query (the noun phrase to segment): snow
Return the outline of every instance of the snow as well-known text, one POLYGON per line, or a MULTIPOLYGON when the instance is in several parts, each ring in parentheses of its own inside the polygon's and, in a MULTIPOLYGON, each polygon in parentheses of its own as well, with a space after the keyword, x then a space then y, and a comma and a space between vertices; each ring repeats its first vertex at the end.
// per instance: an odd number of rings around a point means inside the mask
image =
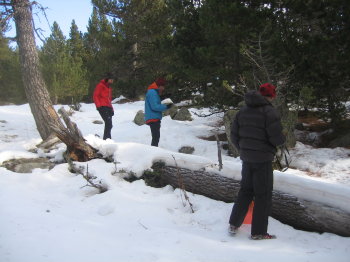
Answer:
MULTIPOLYGON (((240 179, 241 161, 223 154, 223 171, 218 171, 216 142, 198 139, 224 130, 216 124, 222 117, 221 113, 203 119, 192 114, 194 121, 190 122, 175 121, 166 116, 162 122, 160 148, 149 146, 151 140, 149 126, 135 126, 133 119, 138 110, 143 110, 144 102, 140 102, 114 104, 115 114, 113 119, 112 140, 104 141, 94 134, 102 136, 103 126, 91 123, 100 117, 93 104, 83 104, 80 112, 75 112, 71 118, 78 126, 88 142, 106 156, 113 156, 115 162, 109 163, 99 159, 77 164, 87 169, 108 187, 108 191, 98 195, 96 190, 87 186, 82 176, 70 173, 66 163, 56 165, 52 170, 36 169, 30 174, 15 173, 0 166, 0 262, 52 262, 139 261, 258 261, 327 261, 348 262, 350 253, 350 239, 327 233, 321 234, 296 230, 272 218, 269 219, 269 232, 277 235, 278 240, 258 241, 249 240, 250 225, 243 225, 237 236, 232 237, 227 234, 228 219, 232 208, 231 204, 188 193, 196 213, 191 213, 190 208, 183 200, 181 191, 168 186, 159 189, 146 186, 143 179, 130 183, 121 178, 128 172, 133 172, 139 177, 145 169, 150 169, 154 161, 161 160, 169 164, 174 164, 174 157, 179 166, 194 169, 202 168, 223 175, 240 179), (177 153, 182 146, 194 146, 195 150, 193 156, 177 153)), ((275 171, 274 189, 297 194, 307 199, 333 205, 349 212, 350 188, 349 172, 350 168, 349 150, 344 148, 328 149, 315 149, 299 144, 291 152, 293 167, 282 173, 275 171)), ((62 144, 50 153, 28 151, 41 141, 28 105, 17 106, 0 106, 0 164, 9 159, 48 156, 59 162, 66 147, 62 144)), ((208 113, 208 109, 189 109, 193 113, 208 113)))

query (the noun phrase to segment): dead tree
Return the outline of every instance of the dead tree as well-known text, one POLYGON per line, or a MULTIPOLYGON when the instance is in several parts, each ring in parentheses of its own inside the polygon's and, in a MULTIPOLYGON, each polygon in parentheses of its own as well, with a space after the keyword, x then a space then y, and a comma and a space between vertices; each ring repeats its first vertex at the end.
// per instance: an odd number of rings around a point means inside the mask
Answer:
MULTIPOLYGON (((348 237, 350 236, 350 213, 335 207, 328 206, 322 203, 312 202, 290 194, 274 190, 273 193, 272 217, 297 229, 316 232, 329 232, 348 237)), ((178 181, 177 174, 180 173, 183 185, 185 186, 187 191, 206 196, 213 199, 228 202, 234 202, 237 198, 238 193, 240 186, 240 181, 213 173, 206 172, 201 170, 194 171, 177 167, 161 165, 155 165, 152 167, 156 173, 161 174, 163 184, 168 184, 176 188, 178 187, 178 181)))
POLYGON ((65 128, 62 124, 58 125, 52 124, 50 122, 50 127, 54 132, 59 139, 67 145, 67 152, 66 157, 68 162, 71 158, 71 160, 78 161, 87 161, 94 158, 98 158, 97 150, 85 142, 85 140, 82 135, 80 131, 75 123, 71 121, 67 113, 63 107, 59 111, 66 125, 65 128))

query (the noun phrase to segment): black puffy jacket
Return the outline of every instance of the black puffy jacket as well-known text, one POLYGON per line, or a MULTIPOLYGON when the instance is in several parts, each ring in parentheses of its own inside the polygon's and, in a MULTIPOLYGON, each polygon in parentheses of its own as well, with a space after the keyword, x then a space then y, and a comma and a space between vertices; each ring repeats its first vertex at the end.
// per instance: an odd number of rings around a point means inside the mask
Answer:
POLYGON ((282 127, 280 117, 277 111, 267 99, 255 91, 250 91, 245 96, 245 101, 246 105, 237 113, 233 122, 231 130, 231 138, 235 146, 240 151, 240 157, 243 161, 252 162, 261 162, 272 161, 276 152, 276 147, 285 143, 285 138, 282 132, 282 127))

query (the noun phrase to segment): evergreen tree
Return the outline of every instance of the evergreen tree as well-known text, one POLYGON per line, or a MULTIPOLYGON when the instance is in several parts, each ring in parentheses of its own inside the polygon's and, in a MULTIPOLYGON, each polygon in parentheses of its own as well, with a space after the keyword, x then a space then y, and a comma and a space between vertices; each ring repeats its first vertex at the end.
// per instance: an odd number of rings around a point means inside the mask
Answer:
MULTIPOLYGON (((51 35, 43 45, 41 55, 42 71, 50 93, 54 103, 62 102, 63 103, 75 103, 80 102, 82 97, 87 94, 86 70, 84 69, 82 59, 79 55, 78 51, 79 49, 79 45, 72 45, 79 43, 76 38, 75 41, 70 41, 70 45, 68 45, 64 35, 56 22, 54 22, 51 35)), ((78 31, 74 27, 71 30, 71 35, 78 31)))
POLYGON ((128 0, 117 1, 109 0, 98 0, 92 2, 101 12, 117 19, 115 25, 115 31, 120 34, 120 55, 114 63, 116 69, 121 77, 120 82, 124 82, 123 85, 127 87, 124 91, 131 97, 134 97, 145 92, 145 87, 158 76, 163 75, 167 73, 167 61, 164 50, 168 48, 166 44, 167 38, 170 34, 171 30, 167 12, 166 5, 164 0, 157 0, 153 1, 149 0, 142 1, 128 0))
POLYGON ((0 102, 5 102, 22 103, 26 101, 26 99, 23 84, 21 77, 20 66, 18 56, 18 52, 13 50, 9 46, 9 41, 3 37, 2 33, 0 33, 0 93, 2 94, 0 102))
POLYGON ((112 72, 118 77, 120 77, 120 73, 115 71, 115 61, 120 57, 119 40, 119 35, 115 27, 116 23, 108 20, 106 16, 98 12, 98 11, 95 7, 88 23, 87 32, 84 36, 84 44, 87 54, 86 63, 85 61, 86 67, 89 73, 89 96, 91 101, 93 91, 97 83, 104 77, 107 72, 112 72))
POLYGON ((167 0, 172 28, 171 44, 168 51, 170 59, 171 71, 173 75, 174 81, 178 92, 173 92, 177 97, 178 100, 191 98, 192 94, 198 92, 202 93, 202 88, 205 87, 208 82, 208 75, 202 73, 203 66, 205 66, 199 58, 197 49, 205 45, 201 29, 199 23, 199 12, 197 2, 189 0, 180 1, 172 0, 167 0), (207 79, 203 79, 203 75, 205 75, 207 79))
POLYGON ((289 55, 290 61, 295 67, 293 78, 294 86, 298 87, 294 91, 299 91, 306 87, 312 89, 317 101, 321 102, 317 106, 323 111, 326 119, 330 119, 335 128, 344 116, 345 110, 343 102, 347 100, 349 96, 345 89, 350 85, 349 72, 350 55, 348 29, 350 26, 350 8, 346 0, 328 0, 320 1, 312 0, 310 1, 282 1, 278 7, 276 14, 277 18, 277 25, 283 37, 282 41, 289 55))
POLYGON ((81 60, 85 61, 86 59, 86 53, 84 45, 83 36, 83 34, 79 31, 78 27, 75 22, 75 20, 72 20, 69 36, 68 42, 68 46, 69 52, 71 56, 74 60, 81 60))

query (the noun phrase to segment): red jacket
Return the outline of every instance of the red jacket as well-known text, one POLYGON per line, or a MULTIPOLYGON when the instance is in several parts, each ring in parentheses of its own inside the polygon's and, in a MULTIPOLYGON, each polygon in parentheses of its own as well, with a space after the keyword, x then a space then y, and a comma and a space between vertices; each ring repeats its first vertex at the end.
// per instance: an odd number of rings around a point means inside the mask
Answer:
POLYGON ((101 80, 96 86, 96 87, 93 94, 93 100, 97 108, 103 106, 111 107, 113 110, 113 107, 111 103, 112 99, 112 89, 107 82, 104 81, 106 80, 101 80))

